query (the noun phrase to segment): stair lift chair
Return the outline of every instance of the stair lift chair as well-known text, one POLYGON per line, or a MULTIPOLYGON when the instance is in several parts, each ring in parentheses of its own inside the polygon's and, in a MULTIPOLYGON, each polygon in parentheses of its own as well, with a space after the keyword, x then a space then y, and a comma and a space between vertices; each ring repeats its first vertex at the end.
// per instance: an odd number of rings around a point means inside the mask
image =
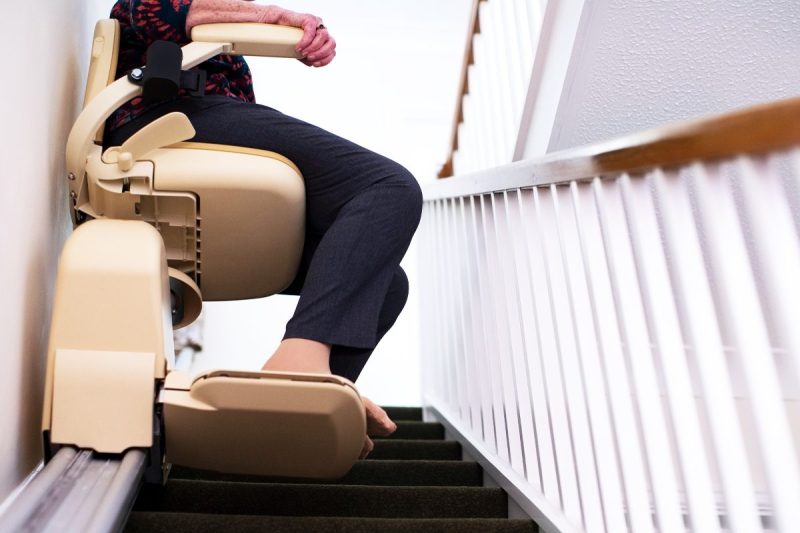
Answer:
MULTIPOLYGON (((195 133, 187 116, 174 112, 150 124, 120 146, 103 151, 101 143, 104 122, 119 106, 143 93, 137 82, 151 66, 115 81, 120 26, 113 20, 102 20, 96 27, 84 107, 68 138, 67 160, 71 214, 75 229, 60 257, 48 353, 43 425, 46 458, 65 445, 115 455, 130 449, 149 449, 148 481, 164 481, 170 464, 233 473, 330 479, 344 475, 358 458, 366 430, 364 407, 352 382, 334 376, 262 372, 216 371, 193 377, 174 369, 173 328, 185 327, 197 318, 203 301, 247 299, 267 296, 283 290, 294 278, 303 246, 305 200, 303 179, 295 165, 279 154, 237 147, 186 142, 195 133)), ((243 23, 202 25, 193 29, 191 43, 183 47, 174 77, 221 53, 292 58, 303 31, 290 27, 243 23)), ((151 75, 156 86, 165 80, 151 75)))

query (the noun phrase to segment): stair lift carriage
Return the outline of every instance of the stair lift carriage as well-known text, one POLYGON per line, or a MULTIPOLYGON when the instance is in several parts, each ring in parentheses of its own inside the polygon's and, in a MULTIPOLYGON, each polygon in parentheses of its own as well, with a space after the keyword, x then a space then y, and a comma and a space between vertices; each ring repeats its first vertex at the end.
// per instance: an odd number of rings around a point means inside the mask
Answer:
MULTIPOLYGON (((68 446, 114 455, 132 449, 149 449, 148 481, 159 482, 166 478, 169 463, 230 473, 334 479, 345 474, 359 457, 366 429, 364 407, 352 382, 335 376, 261 372, 215 371, 194 378, 174 370, 173 328, 185 327, 198 317, 203 301, 244 299, 268 296, 284 289, 294 278, 303 246, 305 197, 302 176, 296 166, 280 154, 238 147, 190 143, 195 133, 187 116, 174 112, 148 125, 121 146, 102 151, 102 128, 107 118, 121 105, 144 92, 138 80, 157 92, 187 74, 161 72, 164 64, 115 81, 120 26, 113 20, 102 20, 96 27, 84 107, 68 138, 67 161, 72 220, 77 228, 66 244, 59 265, 49 347, 43 419, 44 450, 48 459, 61 447, 68 446)), ((283 26, 243 23, 198 25, 192 32, 192 42, 182 48, 182 71, 186 71, 219 54, 295 57, 302 30, 283 26)))

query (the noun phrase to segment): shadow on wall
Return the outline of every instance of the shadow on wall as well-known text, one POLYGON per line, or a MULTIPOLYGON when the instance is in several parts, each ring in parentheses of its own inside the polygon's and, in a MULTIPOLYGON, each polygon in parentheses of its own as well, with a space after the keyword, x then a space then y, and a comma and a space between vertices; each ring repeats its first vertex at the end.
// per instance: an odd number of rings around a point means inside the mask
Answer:
POLYGON ((3 88, 15 87, 14 97, 2 102, 5 127, 0 132, 0 142, 8 153, 2 158, 10 164, 9 175, 15 180, 14 195, 0 195, 0 211, 4 213, 5 226, 0 232, 0 257, 5 258, 0 288, 4 301, 0 331, 5 354, 0 362, 0 426, 5 430, 0 436, 0 502, 41 460, 41 409, 51 305, 58 255, 70 230, 65 179, 65 147, 67 136, 80 108, 94 22, 107 14, 109 1, 47 0, 19 4, 14 10, 10 42, 15 42, 35 64, 35 70, 12 73, 14 80, 3 80, 3 88))

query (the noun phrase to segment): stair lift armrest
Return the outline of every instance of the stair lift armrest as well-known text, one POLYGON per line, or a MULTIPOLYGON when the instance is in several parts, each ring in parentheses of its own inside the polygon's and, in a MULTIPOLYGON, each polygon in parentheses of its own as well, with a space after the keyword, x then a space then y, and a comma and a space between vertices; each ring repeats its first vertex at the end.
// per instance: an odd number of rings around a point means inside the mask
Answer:
POLYGON ((299 28, 281 25, 257 23, 213 23, 194 26, 190 35, 194 42, 219 43, 231 43, 231 54, 253 56, 293 58, 298 59, 303 58, 296 50, 297 45, 303 37, 303 30, 299 28))

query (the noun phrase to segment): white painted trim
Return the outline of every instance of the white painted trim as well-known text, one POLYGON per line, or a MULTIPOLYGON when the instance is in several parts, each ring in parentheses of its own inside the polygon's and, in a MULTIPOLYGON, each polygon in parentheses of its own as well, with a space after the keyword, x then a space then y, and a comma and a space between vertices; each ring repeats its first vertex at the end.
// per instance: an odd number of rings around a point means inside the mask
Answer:
POLYGON ((555 124, 557 108, 568 81, 568 70, 574 49, 578 48, 581 37, 579 30, 584 6, 592 4, 583 0, 549 0, 546 6, 530 79, 513 155, 513 161, 542 155, 546 153, 555 124))
POLYGON ((461 175, 455 178, 449 178, 422 184, 424 196, 426 201, 448 198, 455 198, 500 191, 547 184, 547 179, 536 179, 533 172, 534 161, 520 161, 477 172, 461 175))

